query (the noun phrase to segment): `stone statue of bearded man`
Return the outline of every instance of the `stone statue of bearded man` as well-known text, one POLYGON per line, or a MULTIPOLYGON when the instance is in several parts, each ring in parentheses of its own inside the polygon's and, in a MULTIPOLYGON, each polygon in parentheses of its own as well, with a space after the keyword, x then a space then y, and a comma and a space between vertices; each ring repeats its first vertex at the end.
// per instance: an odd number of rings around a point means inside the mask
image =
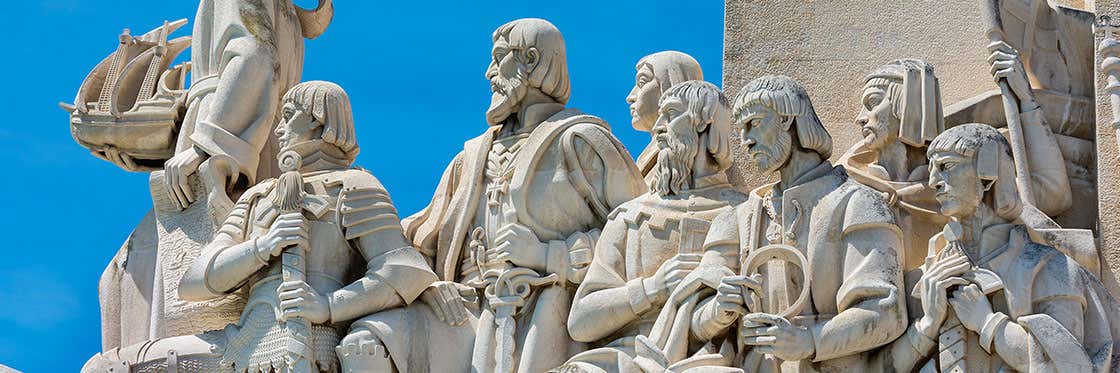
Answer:
MULTIPOLYGON (((675 51, 662 51, 642 57, 636 65, 635 85, 625 100, 630 104, 631 123, 634 129, 645 132, 650 132, 659 115, 658 104, 662 95, 672 87, 683 82, 695 80, 699 81, 703 80, 703 74, 699 63, 692 57, 684 53, 675 51)), ((652 178, 653 169, 657 163, 657 157, 660 148, 656 139, 651 137, 651 141, 637 158, 636 163, 648 183, 652 178)))
POLYGON ((369 357, 367 363, 353 370, 431 372, 541 372, 559 365, 585 347, 569 337, 565 322, 574 289, 582 280, 594 246, 611 211, 645 191, 641 176, 629 154, 601 119, 565 107, 570 91, 563 37, 555 26, 542 19, 519 19, 500 26, 493 34, 492 60, 485 73, 494 94, 485 116, 489 126, 482 135, 468 141, 445 171, 429 206, 404 221, 406 236, 429 258, 440 280, 426 290, 420 304, 372 315, 354 323, 341 348, 369 357))

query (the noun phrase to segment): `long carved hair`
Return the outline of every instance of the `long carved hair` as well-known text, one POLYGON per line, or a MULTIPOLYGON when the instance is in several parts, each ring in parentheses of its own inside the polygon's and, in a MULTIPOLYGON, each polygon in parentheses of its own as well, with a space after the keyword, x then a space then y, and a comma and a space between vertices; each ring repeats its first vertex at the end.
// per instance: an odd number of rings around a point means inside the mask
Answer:
POLYGON ((698 133, 707 135, 706 147, 709 153, 719 166, 720 171, 727 170, 732 164, 730 141, 731 124, 729 102, 720 89, 713 84, 705 81, 693 80, 674 85, 661 96, 659 105, 670 97, 680 98, 689 105, 687 109, 695 121, 692 125, 697 128, 706 124, 708 128, 698 133))
POLYGON ((566 104, 570 96, 570 84, 566 61, 566 51, 563 37, 558 29, 551 23, 543 19, 531 18, 513 20, 501 26, 492 34, 494 43, 504 37, 512 48, 520 50, 519 53, 526 51, 530 48, 535 48, 539 54, 539 61, 536 67, 529 73, 528 80, 529 85, 537 88, 561 104, 566 104))
MULTIPOLYGON (((767 75, 758 78, 747 84, 736 96, 734 100, 734 107, 741 109, 757 103, 770 109, 785 117, 793 117, 798 142, 802 148, 814 151, 826 159, 831 155, 832 147, 832 139, 816 114, 808 94, 802 85, 792 78, 782 75, 767 75)), ((733 116, 738 117, 743 113, 735 112, 733 116)))

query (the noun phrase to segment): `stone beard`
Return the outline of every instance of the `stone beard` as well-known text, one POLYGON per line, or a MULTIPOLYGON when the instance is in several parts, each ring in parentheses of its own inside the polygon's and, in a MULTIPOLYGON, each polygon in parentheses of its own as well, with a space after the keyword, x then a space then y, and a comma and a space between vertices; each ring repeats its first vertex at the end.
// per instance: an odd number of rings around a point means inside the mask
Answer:
POLYGON ((752 147, 760 149, 757 151, 751 151, 750 157, 757 163, 759 170, 764 174, 774 173, 788 161, 793 147, 793 137, 787 132, 783 131, 777 135, 775 144, 757 144, 752 147))
POLYGON ((528 92, 528 86, 526 83, 526 74, 523 69, 517 67, 515 76, 511 77, 505 77, 500 73, 491 79, 491 83, 492 95, 491 104, 486 113, 487 120, 490 125, 499 125, 513 114, 515 109, 520 107, 528 92))
POLYGON ((655 168, 655 176, 650 186, 651 190, 662 196, 678 193, 688 188, 692 177, 694 160, 699 151, 699 134, 693 131, 685 131, 675 136, 664 134, 659 134, 659 143, 664 138, 664 145, 660 145, 655 168))

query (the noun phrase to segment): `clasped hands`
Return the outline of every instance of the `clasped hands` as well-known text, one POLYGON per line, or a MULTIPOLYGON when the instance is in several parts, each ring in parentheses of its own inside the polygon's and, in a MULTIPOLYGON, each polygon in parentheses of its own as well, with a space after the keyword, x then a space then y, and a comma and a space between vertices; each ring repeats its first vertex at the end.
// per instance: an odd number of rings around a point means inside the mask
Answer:
POLYGON ((811 357, 815 351, 815 343, 811 332, 806 327, 793 325, 789 320, 782 316, 765 313, 748 313, 754 306, 751 293, 762 294, 761 275, 748 276, 739 275, 724 277, 718 287, 715 299, 715 321, 721 325, 731 326, 742 315, 737 337, 745 346, 752 346, 753 350, 759 353, 768 354, 780 359, 790 361, 801 360, 811 357))
POLYGON ((938 338, 939 330, 947 317, 950 305, 963 326, 972 331, 979 332, 987 319, 994 312, 990 302, 978 286, 965 279, 960 277, 971 269, 972 265, 968 258, 960 254, 953 254, 940 259, 924 271, 920 281, 923 316, 914 324, 920 333, 934 339, 938 338), (956 288, 950 292, 950 288, 955 286, 956 288))

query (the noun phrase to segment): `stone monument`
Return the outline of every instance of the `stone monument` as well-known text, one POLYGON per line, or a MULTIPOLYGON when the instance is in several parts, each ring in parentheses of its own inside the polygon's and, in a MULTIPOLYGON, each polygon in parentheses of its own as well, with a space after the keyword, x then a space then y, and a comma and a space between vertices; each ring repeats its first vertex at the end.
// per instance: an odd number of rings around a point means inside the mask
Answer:
POLYGON ((89 72, 72 104, 64 104, 74 139, 96 156, 131 172, 148 172, 153 207, 118 250, 101 278, 102 350, 86 362, 82 372, 651 372, 978 371, 1120 372, 1120 282, 1120 204, 1113 189, 1120 186, 1120 21, 1120 3, 1041 0, 813 2, 727 0, 724 87, 735 99, 704 80, 698 62, 681 52, 665 51, 639 58, 629 96, 632 128, 651 135, 636 163, 616 137, 606 121, 566 106, 571 93, 564 38, 554 24, 539 18, 518 19, 499 26, 492 36, 487 124, 448 164, 427 207, 401 220, 386 189, 370 173, 352 165, 359 151, 349 98, 340 86, 324 81, 300 82, 305 40, 325 32, 335 8, 330 0, 304 10, 289 0, 201 0, 191 36, 171 37, 187 20, 169 21, 144 34, 120 33, 113 52, 89 72), (189 46, 191 62, 172 64, 189 46))

